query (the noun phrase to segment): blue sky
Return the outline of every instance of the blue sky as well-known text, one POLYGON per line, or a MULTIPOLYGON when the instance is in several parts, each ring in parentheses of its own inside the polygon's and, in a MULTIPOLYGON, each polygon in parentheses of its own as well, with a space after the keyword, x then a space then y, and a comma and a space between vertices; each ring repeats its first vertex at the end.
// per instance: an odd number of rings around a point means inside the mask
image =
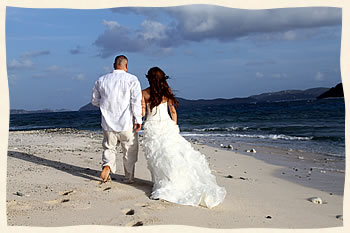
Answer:
POLYGON ((111 71, 114 57, 119 54, 125 54, 129 59, 129 72, 138 76, 143 89, 148 86, 145 74, 150 67, 159 66, 171 77, 169 84, 174 89, 177 96, 190 99, 201 99, 244 97, 261 93, 291 89, 305 89, 317 87, 331 87, 341 82, 340 65, 341 25, 342 11, 338 8, 314 8, 310 7, 260 10, 247 10, 205 5, 194 5, 162 8, 122 8, 91 10, 61 9, 32 9, 8 7, 6 13, 6 35, 7 63, 10 98, 10 108, 34 110, 47 108, 54 109, 62 108, 76 110, 90 102, 91 91, 95 81, 101 75, 111 71))

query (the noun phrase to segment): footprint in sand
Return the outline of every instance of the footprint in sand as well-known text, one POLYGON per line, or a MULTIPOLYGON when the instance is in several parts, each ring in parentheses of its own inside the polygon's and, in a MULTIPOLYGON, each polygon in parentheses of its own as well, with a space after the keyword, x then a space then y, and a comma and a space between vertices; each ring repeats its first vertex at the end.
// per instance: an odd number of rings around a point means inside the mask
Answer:
POLYGON ((134 215, 135 214, 135 210, 133 209, 123 209, 121 212, 125 215, 134 215))
POLYGON ((135 221, 137 222, 133 221, 128 223, 124 226, 129 226, 134 227, 138 226, 142 226, 145 224, 141 221, 135 221))
POLYGON ((50 205, 54 205, 57 204, 61 202, 60 200, 48 200, 50 201, 45 201, 43 202, 50 205))
POLYGON ((67 191, 61 192, 60 195, 65 196, 66 196, 76 191, 72 190, 69 190, 67 191))
POLYGON ((137 203, 135 204, 134 205, 134 206, 141 207, 147 207, 151 204, 147 203, 137 203))
POLYGON ((16 210, 27 210, 31 208, 31 205, 29 204, 24 203, 16 201, 17 200, 15 200, 7 202, 7 206, 9 209, 16 210))

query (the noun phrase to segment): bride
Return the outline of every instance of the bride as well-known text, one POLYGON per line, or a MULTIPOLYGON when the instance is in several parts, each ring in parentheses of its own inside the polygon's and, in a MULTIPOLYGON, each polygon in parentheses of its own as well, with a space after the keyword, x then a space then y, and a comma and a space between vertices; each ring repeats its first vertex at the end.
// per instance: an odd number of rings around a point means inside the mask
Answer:
POLYGON ((179 128, 177 124, 177 115, 175 107, 179 104, 166 81, 168 77, 159 67, 153 67, 148 72, 146 76, 149 83, 149 87, 142 91, 142 116, 148 115, 144 124, 144 136, 143 143, 148 166, 154 183, 151 195, 151 199, 160 199, 179 204, 197 206, 202 205, 211 208, 219 204, 224 200, 226 193, 224 188, 217 185, 215 176, 212 174, 207 161, 204 155, 194 149, 189 142, 180 135, 179 128), (168 113, 168 107, 170 111, 171 119, 168 113))

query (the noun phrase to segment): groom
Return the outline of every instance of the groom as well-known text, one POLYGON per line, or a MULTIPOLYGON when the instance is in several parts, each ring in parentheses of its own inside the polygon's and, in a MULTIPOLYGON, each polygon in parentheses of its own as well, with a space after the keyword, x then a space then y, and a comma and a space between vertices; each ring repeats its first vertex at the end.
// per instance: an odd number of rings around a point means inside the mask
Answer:
POLYGON ((128 73, 128 59, 123 55, 115 57, 114 68, 113 72, 102 76, 96 81, 92 91, 92 104, 99 107, 102 115, 101 124, 104 136, 102 144, 104 149, 102 156, 102 171, 100 176, 103 182, 107 181, 110 172, 116 173, 116 156, 117 152, 116 148, 119 144, 122 146, 125 177, 124 183, 134 183, 135 164, 137 160, 138 152, 138 136, 137 132, 141 129, 142 119, 141 114, 142 110, 141 105, 141 88, 140 83, 136 76, 128 73))

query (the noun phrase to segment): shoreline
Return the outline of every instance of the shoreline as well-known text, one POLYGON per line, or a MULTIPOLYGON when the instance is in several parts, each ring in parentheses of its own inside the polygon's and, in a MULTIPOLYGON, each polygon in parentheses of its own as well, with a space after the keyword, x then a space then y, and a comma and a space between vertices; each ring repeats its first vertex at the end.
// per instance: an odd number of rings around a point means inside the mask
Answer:
POLYGON ((9 131, 7 194, 8 225, 37 226, 62 226, 91 224, 123 226, 131 226, 141 221, 143 225, 183 225, 213 228, 242 228, 246 227, 279 228, 313 228, 342 226, 343 196, 345 174, 336 170, 325 170, 329 167, 336 168, 342 164, 327 160, 313 160, 312 154, 261 147, 255 147, 256 153, 243 152, 247 149, 251 149, 251 145, 236 145, 233 150, 210 146, 190 139, 194 148, 205 154, 219 185, 225 187, 228 193, 224 203, 212 209, 179 205, 162 201, 156 201, 148 199, 152 185, 141 145, 139 153, 139 160, 136 164, 136 185, 127 185, 122 183, 123 174, 121 164, 116 174, 112 174, 112 181, 100 185, 99 176, 101 169, 102 135, 96 132, 71 129, 52 129, 54 130, 9 131), (310 202, 308 198, 318 196, 327 204, 318 205, 310 202), (134 209, 135 214, 127 216, 125 211, 134 209), (76 217, 78 212, 84 212, 85 217, 76 217), (99 217, 108 213, 108 219, 99 217), (108 206, 113 206, 113 210, 109 210, 108 206))
POLYGON ((239 142, 221 146, 217 143, 213 143, 203 140, 194 139, 188 138, 193 143, 199 143, 223 150, 226 150, 246 155, 270 164, 284 167, 281 172, 276 172, 275 176, 281 178, 288 180, 307 187, 312 187, 322 191, 333 193, 340 195, 344 195, 345 171, 345 158, 331 156, 327 154, 323 154, 299 150, 288 149, 279 147, 255 145, 252 143, 245 143, 239 142), (312 177, 316 177, 317 182, 313 182, 312 177), (257 152, 247 152, 254 149, 257 152), (232 146, 232 148, 227 148, 228 146, 232 146), (334 180, 340 181, 335 183, 334 180), (328 185, 324 185, 327 181, 328 185))

